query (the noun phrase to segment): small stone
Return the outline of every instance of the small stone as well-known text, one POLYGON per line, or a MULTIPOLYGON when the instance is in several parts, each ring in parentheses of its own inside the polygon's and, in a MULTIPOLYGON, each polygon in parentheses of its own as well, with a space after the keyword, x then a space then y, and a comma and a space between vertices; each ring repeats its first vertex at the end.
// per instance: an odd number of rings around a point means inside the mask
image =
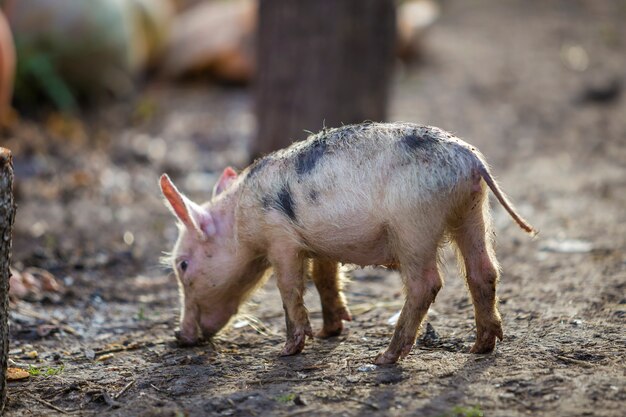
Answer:
POLYGON ((362 372, 369 372, 377 369, 377 366, 373 364, 365 364, 367 365, 363 365, 358 368, 357 371, 362 372))
POLYGON ((431 326, 430 322, 426 324, 426 329, 424 333, 421 338, 421 342, 425 345, 432 345, 439 341, 439 336, 432 325, 431 326))
POLYGON ((297 395, 294 399, 293 401, 295 405, 301 406, 305 406, 309 404, 307 402, 301 395, 297 395))

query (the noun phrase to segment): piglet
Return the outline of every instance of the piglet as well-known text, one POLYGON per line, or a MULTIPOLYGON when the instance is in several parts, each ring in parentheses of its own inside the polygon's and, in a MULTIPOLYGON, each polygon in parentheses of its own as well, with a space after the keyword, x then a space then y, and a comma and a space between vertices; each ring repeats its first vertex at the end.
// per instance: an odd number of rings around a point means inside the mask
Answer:
POLYGON ((390 266, 400 269, 406 297, 390 346, 375 358, 375 364, 390 364, 407 355, 414 344, 419 327, 442 285, 436 253, 448 239, 456 245, 474 305, 477 337, 471 353, 490 353, 503 334, 496 293, 499 270, 492 243, 493 234, 488 201, 488 187, 520 228, 533 235, 535 231, 515 210, 491 175, 484 158, 476 148, 439 128, 408 123, 366 123, 324 130, 302 141, 257 160, 239 174, 231 168, 226 168, 214 187, 211 201, 197 205, 180 192, 165 173, 159 181, 167 204, 179 221, 179 236, 172 253, 171 262, 180 284, 182 303, 180 330, 176 336, 182 344, 194 344, 203 338, 209 338, 223 328, 254 289, 273 271, 285 311, 287 340, 280 355, 295 355, 303 350, 307 336, 313 335, 303 298, 307 267, 320 295, 323 313, 323 327, 316 335, 323 338, 342 333, 343 320, 351 320, 338 274, 338 263, 390 266))

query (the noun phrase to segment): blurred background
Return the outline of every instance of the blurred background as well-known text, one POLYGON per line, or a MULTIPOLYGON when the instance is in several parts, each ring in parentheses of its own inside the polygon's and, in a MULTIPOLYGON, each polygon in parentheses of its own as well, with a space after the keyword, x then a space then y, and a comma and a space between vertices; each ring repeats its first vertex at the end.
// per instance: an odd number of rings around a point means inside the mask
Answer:
MULTIPOLYGON (((364 121, 401 120, 441 126, 481 146, 489 144, 489 157, 497 166, 567 146, 574 153, 614 147, 608 138, 623 136, 624 31, 620 22, 626 7, 622 1, 525 1, 383 0, 309 1, 203 0, 2 0, 0 22, 0 144, 14 151, 19 209, 17 228, 17 258, 48 257, 76 257, 76 247, 94 253, 118 245, 130 253, 148 251, 154 259, 159 251, 144 248, 146 230, 165 227, 158 222, 145 226, 145 212, 162 211, 154 180, 164 170, 183 182, 182 187, 203 200, 220 170, 229 164, 241 169, 256 157, 292 143, 322 128, 364 121), (107 232, 93 234, 94 225, 103 225, 107 232)), ((610 158, 621 156, 622 147, 607 152, 610 158)))
MULTIPOLYGON (((532 278, 569 270, 553 285, 584 285, 570 280, 594 276, 586 259, 574 265, 554 253, 588 253, 614 275, 586 281, 585 285, 609 285, 617 270, 624 272, 623 249, 626 245, 626 107, 623 94, 626 71, 626 1, 615 0, 113 0, 0 0, 0 145, 13 151, 18 209, 14 237, 12 339, 17 346, 38 341, 89 341, 138 328, 136 323, 161 323, 170 335, 177 307, 176 284, 159 265, 159 257, 172 246, 177 233, 173 219, 161 201, 156 179, 165 171, 196 201, 206 200, 221 170, 229 164, 239 170, 259 156, 285 146, 322 128, 371 120, 405 121, 439 126, 480 147, 523 215, 542 231, 539 239, 529 244, 497 207, 495 217, 503 259, 511 259, 505 269, 532 288, 532 278), (32 312, 50 307, 48 319, 32 312)), ((553 295, 567 291, 560 287, 531 297, 555 309, 553 295)))

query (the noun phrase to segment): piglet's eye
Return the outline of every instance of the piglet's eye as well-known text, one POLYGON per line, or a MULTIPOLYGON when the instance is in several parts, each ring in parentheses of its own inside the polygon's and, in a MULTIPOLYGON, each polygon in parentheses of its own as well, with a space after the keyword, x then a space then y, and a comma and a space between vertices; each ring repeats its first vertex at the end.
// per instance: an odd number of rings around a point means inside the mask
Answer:
POLYGON ((188 266, 188 261, 186 260, 184 260, 180 262, 179 266, 181 271, 184 272, 187 270, 188 266))

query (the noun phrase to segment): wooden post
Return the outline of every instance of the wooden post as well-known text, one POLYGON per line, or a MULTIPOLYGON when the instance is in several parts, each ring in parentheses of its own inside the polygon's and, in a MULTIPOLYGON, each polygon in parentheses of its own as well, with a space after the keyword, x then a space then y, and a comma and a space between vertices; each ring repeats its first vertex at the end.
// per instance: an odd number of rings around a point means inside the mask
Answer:
POLYGON ((0 369, 0 414, 2 414, 6 398, 6 375, 8 356, 8 300, 10 269, 10 254, 12 239, 12 229, 15 213, 15 205, 13 197, 13 178, 12 159, 11 152, 7 149, 0 147, 0 369))
POLYGON ((325 127, 336 127, 342 124, 359 123, 366 120, 381 121, 385 119, 390 80, 394 63, 395 31, 395 0, 260 0, 259 5, 259 21, 257 50, 256 109, 258 128, 257 138, 251 149, 252 156, 257 157, 307 137, 306 129, 315 132, 325 127))

